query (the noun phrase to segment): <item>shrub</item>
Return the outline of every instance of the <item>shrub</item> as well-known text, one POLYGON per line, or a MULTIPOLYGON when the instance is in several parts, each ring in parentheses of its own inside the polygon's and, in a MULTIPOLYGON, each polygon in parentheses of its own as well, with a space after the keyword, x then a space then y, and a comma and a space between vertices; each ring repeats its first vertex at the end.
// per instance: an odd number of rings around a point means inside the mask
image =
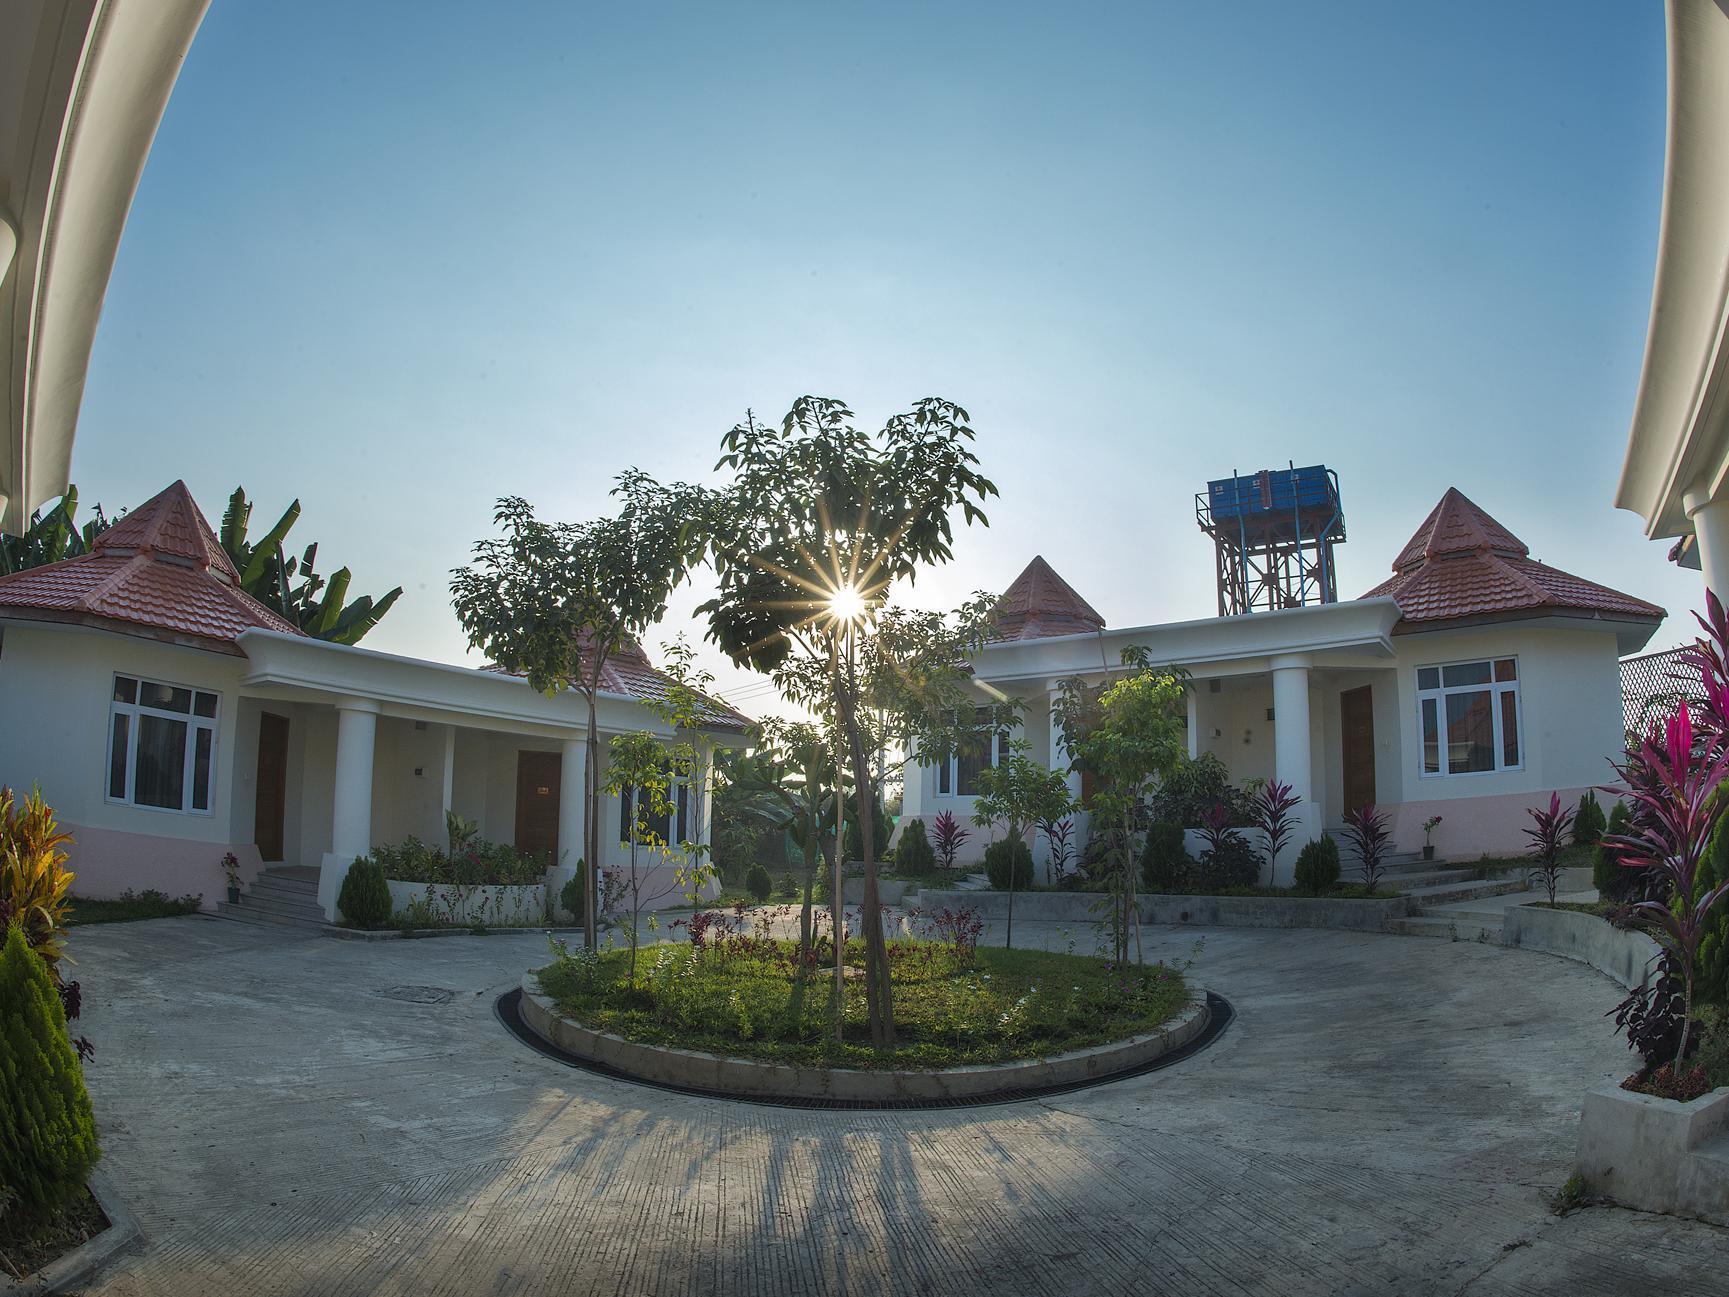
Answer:
MULTIPOLYGON (((1729 998, 1729 905, 1719 905, 1706 920, 1698 951, 1697 995, 1706 1001, 1721 1003, 1729 998)), ((1693 890, 1693 901, 1729 879, 1729 814, 1718 823, 1698 868, 1693 890)))
POLYGON ((1607 822, 1604 812, 1593 790, 1587 790, 1582 796, 1572 822, 1572 840, 1575 844, 1588 845, 1597 843, 1606 830, 1607 822))
POLYGON ((1604 831, 1598 837, 1593 856, 1593 884, 1605 900, 1615 896, 1620 875, 1627 872, 1617 862, 1616 852, 1602 839, 1627 834, 1631 825, 1631 813, 1625 802, 1618 800, 1609 813, 1604 831))
POLYGON ((1295 866, 1295 885, 1313 895, 1320 895, 1337 885, 1341 874, 1341 866, 1338 845, 1330 834, 1323 833, 1319 840, 1310 840, 1300 851, 1295 866))
MULTIPOLYGON (((844 827, 843 844, 846 860, 863 860, 862 832, 857 807, 849 801, 847 818, 844 827)), ((879 798, 874 805, 872 820, 874 854, 876 859, 883 860, 885 852, 885 845, 892 832, 893 826, 879 798)))
POLYGON ((66 1023, 58 991, 45 961, 32 951, 19 923, 7 924, 5 943, 0 952, 0 1180, 16 1197, 14 1210, 27 1219, 41 1219, 77 1199, 99 1154, 92 1109, 66 1023))
POLYGON ((1217 844, 1204 852, 1193 868, 1193 891, 1202 894, 1213 894, 1254 887, 1259 879, 1260 857, 1242 835, 1231 832, 1220 838, 1217 844))
POLYGON ((383 928, 390 920, 393 909, 384 867, 373 859, 363 857, 354 861, 345 878, 338 895, 338 907, 344 919, 353 927, 365 929, 383 928))
POLYGON ((1142 882, 1149 891, 1163 893, 1180 892, 1185 885, 1193 862, 1185 849, 1183 825, 1168 821, 1157 821, 1149 828, 1141 857, 1142 882))
POLYGON ((1347 812, 1343 816, 1345 836, 1359 862, 1366 891, 1372 893, 1377 889, 1385 857, 1391 845, 1391 837, 1385 813, 1378 810, 1372 803, 1347 812))
POLYGON ((585 860, 580 858, 576 863, 576 871, 560 890, 559 899, 562 909, 576 920, 581 921, 585 912, 585 885, 584 876, 586 872, 585 860))
POLYGON ((63 848, 72 841, 71 835, 60 831, 50 808, 45 805, 38 791, 19 803, 9 788, 0 787, 0 923, 12 922, 22 925, 26 942, 53 970, 62 956, 62 942, 69 908, 68 895, 74 875, 63 867, 69 856, 63 848))
POLYGON ((934 818, 932 827, 934 852, 943 870, 953 870, 959 849, 971 835, 970 831, 961 826, 953 814, 945 810, 934 818))
POLYGON ((1215 805, 1224 807, 1227 827, 1249 827, 1254 819, 1249 794, 1234 784, 1224 763, 1214 754, 1208 753, 1192 760, 1183 760, 1160 785, 1151 798, 1151 811, 1154 820, 1174 822, 1184 827, 1200 827, 1206 815, 1215 805))
POLYGON ((1033 864, 1031 854, 1025 842, 1018 839, 1004 839, 988 844, 984 854, 985 871, 994 890, 1025 890, 1033 884, 1033 864))
POLYGON ((745 880, 746 891, 760 904, 766 902, 771 896, 773 889, 773 882, 767 870, 759 863, 753 863, 747 872, 745 880))
POLYGON ((1561 865, 1562 842, 1575 819, 1573 808, 1563 808, 1558 793, 1553 793, 1548 808, 1528 808, 1528 815, 1533 819, 1533 827, 1523 830, 1531 843, 1529 851, 1532 861, 1531 871, 1533 879, 1545 888, 1551 908, 1555 903, 1561 865))
POLYGON ((934 872, 936 865, 935 855, 922 820, 914 817, 903 824, 901 836, 896 848, 895 859, 898 872, 911 876, 921 876, 934 872))

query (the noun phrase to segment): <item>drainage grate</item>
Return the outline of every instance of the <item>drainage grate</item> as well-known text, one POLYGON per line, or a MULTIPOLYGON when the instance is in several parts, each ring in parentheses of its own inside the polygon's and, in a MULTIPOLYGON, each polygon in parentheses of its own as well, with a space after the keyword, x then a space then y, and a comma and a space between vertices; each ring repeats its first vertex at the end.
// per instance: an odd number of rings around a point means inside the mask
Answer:
POLYGON ((382 997, 416 1004, 435 1005, 450 1003, 454 996, 454 990, 431 986, 403 985, 381 989, 375 993, 382 997))
POLYGON ((1140 1066, 1061 1085, 1032 1089, 1011 1089, 984 1096, 965 1098, 877 1100, 817 1098, 798 1096, 751 1096, 647 1080, 594 1061, 574 1056, 550 1044, 522 1022, 519 1010, 521 988, 504 993, 495 1003, 495 1013, 508 1031, 537 1052, 579 1070, 655 1090, 764 1106, 806 1109, 883 1110, 959 1108, 1000 1105, 1071 1092, 1142 1076, 1179 1062, 1208 1047, 1221 1036, 1235 1014, 1230 1004, 1223 997, 1208 991, 1209 1023, 1200 1035, 1182 1047, 1140 1066))

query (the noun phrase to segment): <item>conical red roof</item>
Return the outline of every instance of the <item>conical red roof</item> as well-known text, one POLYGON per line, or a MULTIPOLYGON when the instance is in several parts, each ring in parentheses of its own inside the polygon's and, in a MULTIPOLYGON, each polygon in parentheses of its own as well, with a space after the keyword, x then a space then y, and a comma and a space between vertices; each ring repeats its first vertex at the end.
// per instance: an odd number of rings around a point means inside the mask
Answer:
MULTIPOLYGON (((624 642, 601 663, 598 684, 600 692, 647 702, 659 702, 669 697, 674 682, 672 677, 653 666, 646 652, 634 637, 626 636, 624 642)), ((750 729, 755 723, 751 718, 719 699, 703 694, 702 725, 707 728, 741 731, 750 729)), ((594 635, 586 629, 582 634, 581 680, 592 678, 595 656, 594 635)), ((486 663, 482 669, 502 674, 515 674, 494 663, 486 663)))
POLYGON ((183 481, 177 481, 101 533, 88 554, 0 577, 0 615, 91 624, 122 632, 196 641, 197 646, 238 653, 235 638, 247 629, 260 628, 295 634, 303 632, 238 588, 238 575, 183 481))
POLYGON ((1576 611, 1621 618, 1660 620, 1666 613, 1661 607, 1572 575, 1529 558, 1528 546, 1456 489, 1449 489, 1394 561, 1394 575, 1363 597, 1393 596, 1406 623, 1424 623, 1511 614, 1576 611))
POLYGON ((1103 630, 1105 620, 1039 556, 1035 557, 1002 595, 995 614, 998 638, 1002 640, 1024 640, 1103 630))

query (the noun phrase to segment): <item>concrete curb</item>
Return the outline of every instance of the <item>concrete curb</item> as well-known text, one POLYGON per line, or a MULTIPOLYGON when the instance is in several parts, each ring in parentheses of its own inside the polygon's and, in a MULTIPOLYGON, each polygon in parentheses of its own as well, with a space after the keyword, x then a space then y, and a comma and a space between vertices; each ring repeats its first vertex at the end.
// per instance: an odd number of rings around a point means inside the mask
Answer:
POLYGON ((1616 928, 1600 916, 1578 911, 1549 909, 1533 905, 1507 906, 1502 922, 1502 945, 1553 955, 1587 964, 1629 990, 1640 983, 1660 947, 1646 934, 1616 928))
POLYGON ((461 936, 546 934, 581 934, 583 930, 580 926, 548 926, 516 927, 487 926, 483 933, 476 933, 471 926, 459 926, 425 929, 385 929, 367 930, 346 928, 338 925, 324 925, 320 935, 337 940, 364 942, 461 936))
POLYGON ((141 1241, 142 1235, 136 1219, 124 1205, 112 1180, 99 1169, 91 1173, 87 1186, 108 1220, 109 1227, 76 1248, 20 1280, 0 1278, 0 1294, 51 1294, 65 1292, 89 1279, 96 1271, 141 1241))
POLYGON ((519 1012, 524 1025, 556 1048, 648 1081, 752 1098, 783 1097, 876 1101, 973 1099, 1009 1091, 1034 1091, 1104 1078, 1142 1066, 1189 1043, 1205 1030, 1211 1018, 1204 987, 1190 985, 1191 1002, 1173 1022, 1159 1031, 1102 1046, 1044 1058, 936 1071, 837 1069, 766 1063, 704 1052, 673 1049, 639 1043, 580 1025, 559 1015, 551 999, 542 993, 536 973, 524 974, 519 1012))
POLYGON ((1681 1102, 1604 1086, 1587 1093, 1581 1116, 1578 1147, 1578 1172, 1588 1188, 1626 1207, 1702 1219, 1717 1224, 1729 1224, 1729 1179, 1721 1151, 1702 1152, 1701 1146, 1729 1131, 1729 1087, 1721 1088, 1692 1101, 1681 1102))
MULTIPOLYGON (((1143 894, 1138 899, 1142 923, 1251 928, 1325 928, 1377 932, 1387 931, 1410 912, 1414 902, 1406 895, 1373 900, 1341 898, 1143 894)), ((1020 922, 1097 922, 1104 914, 1095 908, 1108 899, 1105 893, 1030 892, 1015 895, 1015 919, 1020 922)), ((1009 900, 1006 891, 921 891, 914 904, 922 912, 970 909, 983 920, 1006 920, 1009 900)))

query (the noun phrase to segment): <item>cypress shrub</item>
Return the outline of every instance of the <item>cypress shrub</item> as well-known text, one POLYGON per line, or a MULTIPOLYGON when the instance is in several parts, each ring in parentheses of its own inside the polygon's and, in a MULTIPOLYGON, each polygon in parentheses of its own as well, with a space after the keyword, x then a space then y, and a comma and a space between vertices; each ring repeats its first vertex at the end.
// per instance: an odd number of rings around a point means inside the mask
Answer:
POLYGON ((1588 791, 1581 797, 1572 828, 1572 839, 1575 844, 1590 845, 1597 843, 1605 831, 1608 822, 1593 789, 1588 791))
POLYGON ((39 1220, 76 1200, 100 1154, 91 1104, 69 1036, 61 1000, 45 961, 31 950, 18 923, 11 923, 0 953, 0 1183, 17 1195, 14 1209, 27 1220, 39 1220))
POLYGON ((912 876, 928 875, 936 870, 936 860, 923 821, 917 817, 906 822, 895 851, 895 863, 898 872, 912 876))
POLYGON ((1624 802, 1617 800, 1607 818, 1605 829, 1598 837, 1596 848, 1593 854, 1593 884, 1603 899, 1610 899, 1616 894, 1618 877, 1623 872, 1614 855, 1602 841, 1602 837, 1626 834, 1631 825, 1631 812, 1624 802))
POLYGON ((1013 890, 1019 891, 1031 887, 1033 882, 1033 864, 1030 851, 1024 841, 1004 839, 988 844, 984 854, 985 869, 992 889, 1002 891, 1013 890))
MULTIPOLYGON (((843 836, 843 847, 847 861, 863 860, 862 834, 856 801, 849 798, 843 836)), ((879 798, 874 804, 872 821, 874 854, 879 861, 885 856, 885 845, 892 834, 894 824, 879 798)))
POLYGON ((1152 824, 1147 834, 1140 861, 1143 883, 1148 891, 1160 893, 1180 892, 1187 882, 1192 862, 1184 847, 1184 830, 1182 825, 1171 821, 1159 821, 1152 824))
MULTIPOLYGON (((1698 950, 1698 978, 1696 989, 1698 997, 1721 1004, 1729 995, 1729 900, 1718 904, 1707 921, 1706 929, 1698 950)), ((1695 896, 1703 895, 1729 878, 1729 816, 1720 819, 1698 868, 1694 886, 1695 896)))
POLYGON ((586 867, 584 859, 578 859, 576 866, 577 872, 566 882, 560 891, 559 900, 563 910, 573 916, 574 921, 582 921, 585 911, 585 879, 586 867))
POLYGON ((393 908, 382 864, 366 856, 353 861, 339 892, 338 907, 343 918, 352 926, 364 929, 377 929, 386 926, 390 920, 393 908))
POLYGON ((1328 834, 1324 833, 1320 839, 1308 841, 1301 850, 1296 861, 1294 880, 1297 887, 1318 896, 1329 890, 1337 884, 1341 871, 1339 850, 1336 841, 1328 834))
POLYGON ((746 874, 745 885, 747 892, 759 903, 765 903, 773 892, 773 882, 767 870, 759 863, 753 863, 746 874))

